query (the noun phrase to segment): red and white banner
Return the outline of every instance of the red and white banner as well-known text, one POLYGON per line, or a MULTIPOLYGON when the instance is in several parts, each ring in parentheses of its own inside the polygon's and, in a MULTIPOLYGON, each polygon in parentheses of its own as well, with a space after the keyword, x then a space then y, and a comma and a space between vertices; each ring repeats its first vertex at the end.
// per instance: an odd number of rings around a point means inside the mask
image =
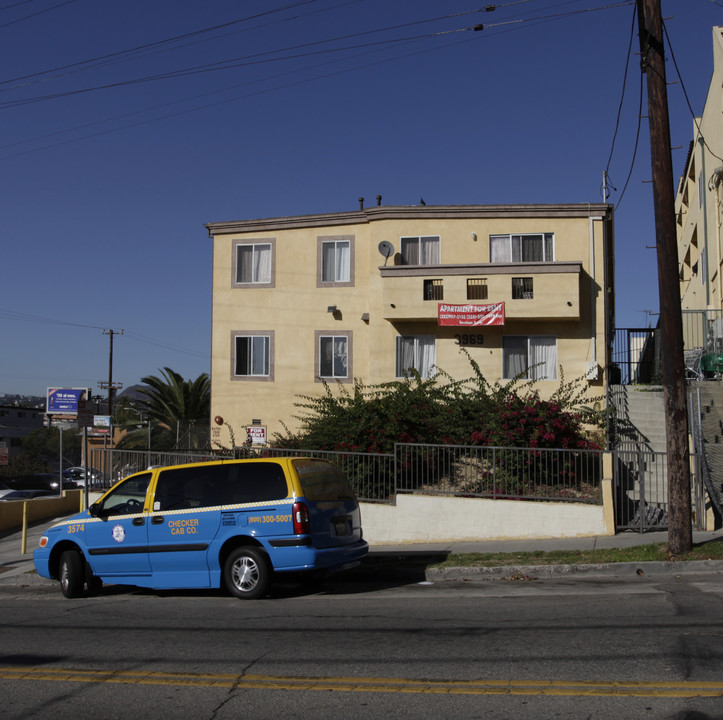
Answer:
POLYGON ((505 325, 504 301, 495 304, 479 305, 474 304, 460 305, 453 305, 442 303, 438 303, 438 326, 484 326, 505 325))

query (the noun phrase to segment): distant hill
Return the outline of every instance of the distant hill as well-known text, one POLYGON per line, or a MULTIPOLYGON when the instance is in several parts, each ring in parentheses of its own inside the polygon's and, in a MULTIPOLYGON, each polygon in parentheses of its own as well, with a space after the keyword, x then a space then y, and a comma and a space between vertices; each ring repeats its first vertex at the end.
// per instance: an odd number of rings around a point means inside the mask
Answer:
POLYGON ((126 388, 120 393, 115 396, 117 400, 121 398, 129 400, 143 400, 147 399, 145 395, 139 391, 142 389, 150 390, 149 386, 142 384, 136 384, 126 388))

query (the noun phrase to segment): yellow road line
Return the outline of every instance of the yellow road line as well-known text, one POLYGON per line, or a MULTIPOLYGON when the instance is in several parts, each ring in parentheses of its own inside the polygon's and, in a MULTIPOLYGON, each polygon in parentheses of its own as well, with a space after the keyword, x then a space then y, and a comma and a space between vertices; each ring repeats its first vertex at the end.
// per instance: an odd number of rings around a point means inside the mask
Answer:
POLYGON ((202 673, 176 673, 110 670, 106 671, 58 668, 26 667, 0 667, 0 679, 41 681, 180 686, 194 687, 321 691, 435 694, 584 696, 653 697, 723 697, 723 682, 703 681, 562 681, 538 680, 424 680, 397 678, 275 676, 251 674, 243 675, 202 673))

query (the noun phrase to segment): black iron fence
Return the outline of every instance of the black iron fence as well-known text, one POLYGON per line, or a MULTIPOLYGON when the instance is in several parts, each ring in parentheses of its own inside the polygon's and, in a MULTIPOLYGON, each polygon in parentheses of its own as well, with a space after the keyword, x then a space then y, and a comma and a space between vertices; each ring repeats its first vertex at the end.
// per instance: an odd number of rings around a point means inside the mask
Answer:
MULTIPOLYGON (((367 502, 392 502, 399 493, 418 493, 464 497, 503 499, 568 501, 601 504, 602 451, 582 450, 403 444, 396 444, 394 454, 379 454, 258 447, 237 447, 233 457, 311 456, 326 459, 336 464, 346 474, 359 498, 367 502)), ((230 457, 208 453, 149 453, 145 451, 95 450, 93 455, 94 467, 103 469, 102 486, 106 487, 129 474, 157 465, 181 464, 230 457)))

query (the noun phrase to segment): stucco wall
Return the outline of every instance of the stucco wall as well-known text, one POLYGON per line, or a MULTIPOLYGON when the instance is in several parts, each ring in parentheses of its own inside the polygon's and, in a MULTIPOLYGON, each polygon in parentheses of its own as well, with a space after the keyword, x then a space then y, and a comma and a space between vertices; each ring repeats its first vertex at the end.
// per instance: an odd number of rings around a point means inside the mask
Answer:
POLYGON ((55 496, 37 498, 30 500, 17 500, 0 502, 0 531, 19 528, 23 523, 23 506, 27 505, 27 524, 70 514, 80 511, 83 507, 83 490, 77 490, 63 491, 63 496, 59 498, 55 496))
MULTIPOLYGON (((605 313, 608 285, 602 221, 591 218, 583 207, 521 209, 510 206, 495 213, 482 207, 468 209, 473 218, 445 208, 381 208, 349 217, 283 218, 233 223, 228 227, 214 227, 212 370, 212 418, 222 417, 228 426, 212 426, 214 446, 230 447, 232 429, 237 443, 245 441, 244 427, 258 418, 271 436, 298 427, 298 395, 321 395, 315 362, 316 333, 348 334, 353 344, 347 381, 329 383, 333 394, 349 388, 355 377, 371 385, 395 379, 395 338, 400 335, 432 335, 436 337, 436 365, 457 379, 472 377, 470 362, 457 343, 460 327, 439 327, 435 311, 436 303, 422 299, 423 277, 416 278, 407 319, 390 315, 392 305, 401 309, 400 303, 388 297, 394 278, 381 278, 384 259, 376 248, 381 240, 390 241, 399 252, 402 236, 432 235, 441 237, 441 266, 430 266, 425 276, 436 277, 452 264, 489 264, 489 236, 498 233, 555 233, 555 262, 580 262, 580 270, 568 276, 529 272, 535 283, 534 300, 508 301, 509 319, 505 326, 484 328, 484 341, 465 348, 491 383, 502 375, 503 335, 549 335, 557 337, 557 366, 562 366, 568 379, 584 376, 589 361, 605 366, 605 313), (318 238, 336 234, 353 237, 353 279, 343 287, 318 287, 318 238), (273 283, 253 287, 233 285, 234 247, 236 242, 274 242, 273 283), (234 377, 234 337, 256 334, 270 336, 272 364, 270 377, 234 377)), ((459 278, 445 276, 444 302, 466 302, 466 275, 459 278)), ((490 276, 490 302, 501 300, 511 292, 511 277, 515 272, 510 266, 502 278, 490 276), (494 283, 505 281, 503 294, 494 283)), ((537 386, 544 397, 558 388, 559 381, 539 381, 537 386)), ((589 387, 591 396, 601 395, 603 387, 600 378, 589 387)), ((478 267, 471 274, 476 276, 484 271, 478 267)))
POLYGON ((395 505, 361 503, 363 537, 371 544, 385 544, 507 539, 585 537, 614 534, 614 529, 608 525, 604 506, 575 503, 530 502, 415 495, 399 495, 395 505))

